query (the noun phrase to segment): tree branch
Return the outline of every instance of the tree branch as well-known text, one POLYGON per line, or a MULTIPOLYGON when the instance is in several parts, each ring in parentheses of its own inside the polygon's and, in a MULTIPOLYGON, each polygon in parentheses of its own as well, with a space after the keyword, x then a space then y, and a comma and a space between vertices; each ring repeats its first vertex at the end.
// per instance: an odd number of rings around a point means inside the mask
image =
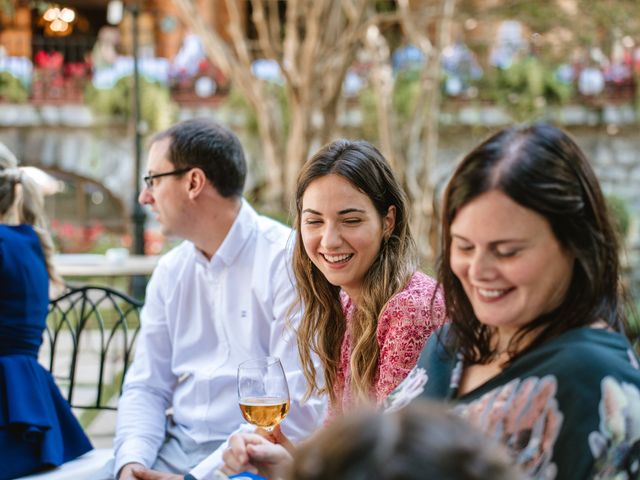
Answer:
MULTIPOLYGON (((401 19, 401 23, 412 43, 414 43, 428 58, 433 48, 432 44, 427 36, 423 34, 421 29, 415 24, 413 18, 415 14, 415 10, 412 11, 409 4, 409 0, 397 0, 397 3, 401 19)), ((424 17, 420 14, 421 23, 424 23, 424 17)))
POLYGON ((328 1, 315 0, 312 5, 310 11, 307 15, 305 25, 305 36, 301 48, 299 57, 300 61, 299 66, 301 77, 301 82, 305 84, 309 83, 312 77, 314 71, 313 67, 316 60, 318 45, 321 34, 320 29, 322 15, 327 3, 332 3, 328 1))
POLYGON ((211 59, 222 72, 227 76, 231 76, 234 60, 228 46, 215 31, 206 24, 202 16, 198 15, 192 0, 173 0, 174 5, 177 7, 179 15, 184 24, 188 25, 203 42, 211 59))
POLYGON ((242 28, 242 17, 238 8, 238 3, 234 0, 226 0, 225 2, 229 16, 228 31, 239 62, 250 71, 252 62, 252 58, 246 41, 246 37, 242 28))
POLYGON ((267 24, 265 12, 264 0, 252 0, 253 9, 252 20, 256 28, 258 35, 258 39, 259 45, 263 53, 268 57, 274 59, 278 59, 280 54, 276 52, 269 26, 267 24))
POLYGON ((298 27, 298 20, 300 13, 300 0, 290 0, 287 5, 283 46, 283 70, 287 71, 289 75, 291 85, 298 85, 300 81, 300 75, 296 60, 296 54, 299 48, 300 42, 298 27))
MULTIPOLYGON (((270 19, 268 25, 265 13, 265 6, 263 0, 253 0, 253 13, 252 18, 258 34, 258 42, 263 54, 267 57, 277 62, 281 72, 286 82, 290 84, 294 81, 289 72, 285 67, 281 53, 276 46, 273 35, 274 22, 279 22, 276 8, 276 17, 274 21, 273 17, 273 12, 270 11, 269 15, 270 19)), ((274 8, 269 9, 274 11, 274 8)))
POLYGON ((336 11, 336 18, 333 24, 333 28, 329 35, 323 43, 324 47, 321 58, 324 62, 320 66, 320 71, 331 71, 336 73, 323 80, 322 99, 322 106, 333 104, 337 105, 336 96, 340 95, 343 81, 349 68, 352 64, 358 49, 363 43, 363 33, 362 26, 365 22, 365 13, 370 2, 366 0, 357 0, 357 5, 352 1, 348 3, 348 8, 343 2, 340 10, 336 11), (333 42, 338 39, 338 46, 333 42), (344 20, 340 13, 344 12, 344 20))
POLYGON ((399 168, 392 132, 394 131, 394 117, 392 105, 393 85, 391 68, 389 61, 390 54, 388 45, 377 26, 371 24, 365 37, 367 47, 373 59, 373 66, 371 72, 372 87, 375 93, 378 124, 378 132, 381 150, 393 168, 399 168))

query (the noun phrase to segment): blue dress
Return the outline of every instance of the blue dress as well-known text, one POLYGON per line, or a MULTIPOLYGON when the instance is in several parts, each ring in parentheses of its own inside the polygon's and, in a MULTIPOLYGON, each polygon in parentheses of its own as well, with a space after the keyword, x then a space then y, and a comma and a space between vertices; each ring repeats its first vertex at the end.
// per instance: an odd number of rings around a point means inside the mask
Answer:
POLYGON ((30 225, 12 226, 0 225, 0 480, 15 478, 47 468, 56 466, 73 459, 91 450, 92 446, 56 385, 50 373, 39 364, 37 360, 48 309, 48 295, 49 279, 39 238, 30 225))

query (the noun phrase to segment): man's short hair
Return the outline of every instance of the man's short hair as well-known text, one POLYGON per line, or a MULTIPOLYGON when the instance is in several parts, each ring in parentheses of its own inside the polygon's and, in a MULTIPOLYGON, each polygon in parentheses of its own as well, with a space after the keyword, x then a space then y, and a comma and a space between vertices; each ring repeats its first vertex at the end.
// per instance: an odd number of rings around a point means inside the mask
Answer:
POLYGON ((220 194, 225 198, 242 195, 247 171, 245 156, 239 139, 231 130, 213 121, 206 119, 191 119, 179 123, 157 134, 152 138, 151 144, 169 137, 170 143, 168 151, 168 159, 176 169, 195 167, 202 169, 207 178, 220 194))

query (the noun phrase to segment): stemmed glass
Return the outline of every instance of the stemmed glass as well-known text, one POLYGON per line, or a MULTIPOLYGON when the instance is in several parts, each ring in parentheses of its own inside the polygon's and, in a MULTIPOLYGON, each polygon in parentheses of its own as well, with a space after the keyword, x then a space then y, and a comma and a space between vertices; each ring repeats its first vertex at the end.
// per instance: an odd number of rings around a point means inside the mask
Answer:
POLYGON ((270 431, 282 421, 288 413, 290 405, 289 390, 285 374, 279 358, 273 357, 266 357, 248 360, 240 364, 238 368, 238 394, 240 409, 246 421, 265 430, 270 431))

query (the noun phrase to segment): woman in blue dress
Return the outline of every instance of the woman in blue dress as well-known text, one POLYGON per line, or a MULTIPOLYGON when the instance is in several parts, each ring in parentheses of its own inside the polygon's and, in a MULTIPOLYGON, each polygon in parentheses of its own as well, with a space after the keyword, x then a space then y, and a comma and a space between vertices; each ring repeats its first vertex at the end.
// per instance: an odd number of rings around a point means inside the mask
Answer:
POLYGON ((48 309, 50 280, 59 282, 51 263, 52 241, 45 228, 42 196, 34 182, 22 173, 13 154, 0 143, 0 466, 0 480, 10 479, 60 465, 91 450, 92 446, 55 384, 51 374, 40 365, 37 360, 48 309))

